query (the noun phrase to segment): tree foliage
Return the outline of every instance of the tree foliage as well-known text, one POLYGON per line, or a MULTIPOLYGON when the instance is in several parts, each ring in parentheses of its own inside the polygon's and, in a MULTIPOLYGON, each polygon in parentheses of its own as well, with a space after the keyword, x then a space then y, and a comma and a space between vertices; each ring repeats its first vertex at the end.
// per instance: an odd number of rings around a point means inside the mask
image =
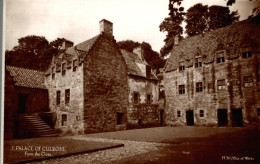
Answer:
POLYGON ((40 70, 42 71, 46 70, 51 61, 53 55, 58 53, 59 48, 58 44, 62 45, 61 44, 61 40, 59 40, 59 38, 51 43, 49 43, 47 39, 45 37, 41 36, 29 35, 30 36, 23 37, 19 39, 18 40, 18 45, 13 48, 12 50, 7 50, 5 53, 5 61, 7 65, 11 65, 16 66, 32 69, 40 70))
POLYGON ((200 34, 208 30, 208 24, 207 26, 208 20, 208 6, 206 5, 202 5, 201 3, 197 3, 199 4, 196 4, 187 10, 185 22, 187 23, 185 29, 186 27, 186 32, 189 36, 193 36, 199 34, 200 34))
POLYGON ((179 40, 182 39, 183 29, 181 25, 184 19, 184 15, 185 15, 184 9, 181 5, 181 4, 183 0, 169 0, 169 8, 170 12, 169 13, 169 17, 166 17, 160 25, 159 28, 161 32, 167 32, 166 38, 164 40, 165 44, 163 48, 160 51, 161 55, 164 56, 170 52, 174 45, 174 39, 176 36, 179 40))
POLYGON ((208 7, 207 5, 203 5, 200 3, 196 4, 190 8, 188 10, 186 14, 186 20, 185 20, 187 24, 186 27, 186 33, 190 36, 192 36, 203 33, 207 31, 215 30, 215 29, 226 26, 234 22, 238 21, 239 17, 238 12, 236 11, 231 13, 228 7, 218 6, 212 6, 208 7))
POLYGON ((144 51, 144 58, 150 66, 154 69, 158 70, 160 68, 164 67, 165 61, 163 58, 161 58, 158 52, 152 50, 152 48, 150 44, 145 42, 139 43, 140 42, 135 42, 131 40, 124 40, 126 41, 122 41, 118 42, 118 45, 120 49, 124 49, 130 52, 132 52, 134 48, 139 47, 137 46, 142 46, 142 47, 144 51))
POLYGON ((237 11, 230 12, 230 11, 228 7, 218 6, 213 5, 215 6, 210 6, 209 9, 208 13, 209 17, 209 23, 208 21, 209 30, 214 30, 218 28, 226 26, 230 24, 239 20, 239 15, 237 11))

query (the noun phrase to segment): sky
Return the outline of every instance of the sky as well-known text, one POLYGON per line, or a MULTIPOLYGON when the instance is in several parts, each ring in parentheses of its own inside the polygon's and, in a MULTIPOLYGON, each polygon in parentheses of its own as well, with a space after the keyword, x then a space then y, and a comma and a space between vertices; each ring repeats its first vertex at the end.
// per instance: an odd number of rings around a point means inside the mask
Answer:
MULTIPOLYGON (((5 39, 4 46, 7 50, 11 50, 14 46, 18 45, 18 39, 30 35, 43 36, 50 42, 58 38, 65 38, 74 42, 74 45, 89 39, 99 34, 99 20, 106 19, 113 23, 113 35, 117 41, 130 40, 136 41, 140 43, 144 41, 149 43, 155 51, 159 52, 164 43, 166 33, 160 32, 159 27, 160 23, 167 17, 169 12, 168 7, 169 0, 5 0, 5 20, 4 25, 5 39)), ((246 19, 254 7, 260 6, 260 1, 256 0, 237 0, 230 8, 231 11, 238 11, 240 15, 240 20, 246 19)), ((186 10, 197 3, 202 3, 205 5, 217 5, 226 6, 226 0, 183 0, 182 5, 186 10)))

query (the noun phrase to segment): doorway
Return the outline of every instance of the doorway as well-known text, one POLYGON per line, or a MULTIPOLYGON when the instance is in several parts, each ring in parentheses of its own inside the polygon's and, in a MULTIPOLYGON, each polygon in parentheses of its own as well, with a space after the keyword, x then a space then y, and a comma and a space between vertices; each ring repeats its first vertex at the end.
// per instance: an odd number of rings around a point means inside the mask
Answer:
POLYGON ((18 97, 18 113, 23 114, 21 113, 26 113, 26 107, 28 96, 28 94, 19 94, 18 97))
POLYGON ((232 116, 232 126, 235 127, 242 127, 243 125, 242 113, 242 109, 233 109, 231 110, 232 116))
POLYGON ((164 125, 164 121, 163 117, 164 113, 164 110, 160 110, 160 126, 163 126, 164 125))
POLYGON ((194 115, 193 110, 187 110, 186 113, 186 118, 187 126, 193 126, 194 124, 194 115))
POLYGON ((218 119, 218 126, 227 126, 228 124, 228 120, 227 109, 218 109, 217 115, 218 119))

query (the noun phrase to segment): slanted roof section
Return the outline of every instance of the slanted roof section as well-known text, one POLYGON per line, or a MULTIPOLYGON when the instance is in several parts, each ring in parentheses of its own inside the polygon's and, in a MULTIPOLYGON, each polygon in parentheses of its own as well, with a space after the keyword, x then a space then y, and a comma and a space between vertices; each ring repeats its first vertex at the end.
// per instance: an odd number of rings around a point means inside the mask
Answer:
MULTIPOLYGON (((138 57, 138 55, 131 52, 129 52, 123 49, 121 49, 121 52, 125 61, 127 66, 128 74, 129 74, 141 77, 148 78, 145 76, 147 75, 143 73, 137 64, 138 62, 138 64, 149 65, 145 62, 147 61, 144 61, 138 57)), ((151 71, 151 74, 150 79, 158 80, 157 79, 157 78, 153 71, 151 71)))
POLYGON ((74 59, 78 59, 80 64, 82 62, 91 49, 97 41, 98 39, 101 35, 98 35, 90 39, 78 44, 75 46, 69 48, 60 53, 56 56, 53 58, 52 62, 49 67, 45 74, 46 75, 50 75, 51 73, 51 67, 54 65, 60 65, 64 62, 66 61, 68 65, 67 66, 67 67, 71 67, 72 60, 74 59))
POLYGON ((27 69, 19 67, 10 66, 6 66, 6 72, 7 70, 10 74, 15 83, 15 86, 24 87, 33 88, 42 89, 46 89, 46 87, 44 83, 44 72, 42 72, 35 70, 27 69))
POLYGON ((240 54, 240 49, 243 43, 246 40, 250 42, 246 42, 251 46, 255 46, 255 51, 259 51, 259 45, 256 44, 260 42, 260 24, 256 25, 249 22, 249 20, 245 20, 219 29, 198 35, 191 37, 186 38, 179 42, 179 44, 172 49, 170 58, 168 60, 165 69, 166 72, 177 70, 179 61, 184 61, 186 67, 193 66, 194 58, 201 55, 203 63, 210 63, 214 62, 217 51, 221 50, 225 50, 227 59, 231 59, 238 58, 240 54))
POLYGON ((76 47, 76 50, 83 51, 85 51, 87 54, 89 51, 96 42, 98 39, 100 35, 98 35, 90 39, 78 44, 79 45, 74 46, 76 47))

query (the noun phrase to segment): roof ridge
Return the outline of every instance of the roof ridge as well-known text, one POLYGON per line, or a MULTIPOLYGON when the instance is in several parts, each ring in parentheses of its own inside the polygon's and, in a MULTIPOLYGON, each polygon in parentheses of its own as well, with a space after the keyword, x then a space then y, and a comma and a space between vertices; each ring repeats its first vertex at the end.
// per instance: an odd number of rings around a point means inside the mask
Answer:
POLYGON ((198 37, 209 34, 210 33, 216 32, 217 31, 222 30, 226 28, 230 28, 229 27, 234 25, 237 24, 241 24, 246 22, 250 20, 248 19, 247 19, 240 21, 231 23, 231 24, 218 28, 210 31, 207 31, 203 33, 192 36, 188 36, 180 41, 181 42, 185 41, 183 40, 191 39, 197 37, 198 37))

